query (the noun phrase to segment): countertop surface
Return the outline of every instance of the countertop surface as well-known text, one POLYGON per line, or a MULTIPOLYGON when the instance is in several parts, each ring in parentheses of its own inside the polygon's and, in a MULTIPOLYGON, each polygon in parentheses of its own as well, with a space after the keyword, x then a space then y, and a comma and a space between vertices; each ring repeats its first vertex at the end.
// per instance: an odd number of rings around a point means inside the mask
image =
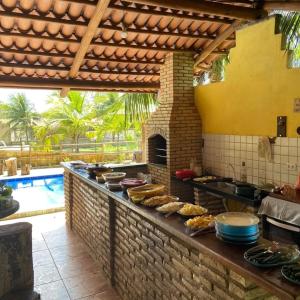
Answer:
POLYGON ((233 199, 248 205, 256 207, 260 206, 261 202, 261 199, 255 198, 256 199, 250 198, 249 198, 235 194, 235 193, 229 185, 226 185, 226 182, 224 181, 209 182, 205 183, 196 182, 190 179, 185 181, 178 179, 174 176, 173 175, 172 180, 179 181, 208 192, 216 194, 228 199, 233 199))
MULTIPOLYGON (((108 190, 104 184, 99 184, 94 180, 88 178, 88 174, 82 170, 73 169, 70 165, 66 163, 61 164, 73 174, 78 176, 85 182, 97 189, 107 194, 112 198, 130 208, 150 221, 156 224, 169 233, 178 239, 182 240, 188 247, 196 248, 213 257, 234 271, 249 279, 278 297, 284 299, 294 299, 300 295, 300 286, 292 284, 282 278, 280 271, 280 267, 272 268, 258 268, 251 265, 244 260, 243 255, 246 250, 251 247, 240 246, 224 243, 217 238, 214 233, 209 233, 196 237, 190 237, 190 232, 184 225, 185 219, 177 214, 175 214, 167 218, 153 209, 132 203, 124 192, 113 192, 108 190)), ((263 238, 258 243, 264 243, 263 238)))

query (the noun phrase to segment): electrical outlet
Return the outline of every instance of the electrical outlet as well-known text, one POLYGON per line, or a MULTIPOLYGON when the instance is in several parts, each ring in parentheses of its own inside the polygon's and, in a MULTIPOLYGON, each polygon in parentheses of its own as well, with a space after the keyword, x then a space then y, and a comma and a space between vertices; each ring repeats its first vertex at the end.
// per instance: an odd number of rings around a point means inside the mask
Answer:
POLYGON ((298 166, 297 167, 297 163, 287 163, 288 170, 291 171, 296 171, 298 166))

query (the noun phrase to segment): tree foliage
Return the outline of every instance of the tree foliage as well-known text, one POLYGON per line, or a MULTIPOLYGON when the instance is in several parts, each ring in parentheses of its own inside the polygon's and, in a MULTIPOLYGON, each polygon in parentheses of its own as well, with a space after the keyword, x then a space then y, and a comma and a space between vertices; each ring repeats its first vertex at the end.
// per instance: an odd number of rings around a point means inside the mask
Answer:
POLYGON ((33 126, 36 125, 39 118, 39 116, 36 112, 32 103, 28 100, 24 94, 18 93, 9 97, 8 103, 1 103, 1 112, 3 113, 2 117, 8 120, 8 123, 10 127, 15 133, 20 141, 25 137, 27 144, 33 135, 33 126))
POLYGON ((44 145, 49 146, 53 143, 57 143, 62 140, 66 139, 70 139, 74 144, 78 144, 79 138, 85 136, 91 125, 92 120, 95 116, 95 112, 92 105, 89 102, 87 98, 87 93, 72 91, 64 98, 61 98, 58 92, 53 94, 49 99, 50 109, 42 115, 42 124, 35 127, 35 134, 38 140, 44 145))
POLYGON ((111 134, 113 139, 117 134, 118 138, 120 134, 126 135, 131 130, 137 135, 139 135, 141 128, 141 124, 145 122, 158 103, 156 94, 141 94, 137 93, 133 94, 127 93, 123 94, 113 93, 100 93, 96 94, 94 100, 97 116, 101 120, 95 128, 95 131, 89 133, 89 137, 95 137, 99 140, 102 140, 105 134, 111 134))
POLYGON ((65 98, 60 98, 59 94, 55 93, 50 100, 51 107, 47 112, 43 114, 42 123, 35 127, 35 135, 39 142, 48 148, 53 144, 56 144, 63 140, 71 139, 73 144, 78 144, 80 138, 86 137, 93 140, 101 141, 106 137, 114 139, 121 136, 125 137, 130 132, 138 136, 141 128, 141 124, 149 117, 151 112, 155 109, 157 102, 156 94, 123 94, 111 92, 109 93, 96 93, 96 94, 71 91, 65 98))
POLYGON ((297 51, 299 55, 300 37, 300 13, 296 12, 281 12, 280 25, 279 23, 281 33, 286 37, 287 42, 286 46, 287 50, 297 50, 297 51))

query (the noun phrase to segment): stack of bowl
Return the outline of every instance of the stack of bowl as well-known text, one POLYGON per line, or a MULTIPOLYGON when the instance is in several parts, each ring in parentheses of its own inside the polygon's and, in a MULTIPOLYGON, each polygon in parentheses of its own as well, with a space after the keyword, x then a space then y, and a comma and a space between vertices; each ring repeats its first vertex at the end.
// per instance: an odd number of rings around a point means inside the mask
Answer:
POLYGON ((259 230, 258 226, 259 220, 255 215, 247 213, 237 212, 226 212, 216 216, 215 224, 217 237, 223 241, 235 244, 242 245, 246 245, 255 244, 259 237, 259 230))
POLYGON ((124 179, 126 175, 126 173, 124 172, 112 172, 110 173, 106 173, 102 174, 102 176, 105 182, 105 185, 109 190, 114 191, 118 191, 122 189, 121 184, 120 186, 120 181, 124 179))

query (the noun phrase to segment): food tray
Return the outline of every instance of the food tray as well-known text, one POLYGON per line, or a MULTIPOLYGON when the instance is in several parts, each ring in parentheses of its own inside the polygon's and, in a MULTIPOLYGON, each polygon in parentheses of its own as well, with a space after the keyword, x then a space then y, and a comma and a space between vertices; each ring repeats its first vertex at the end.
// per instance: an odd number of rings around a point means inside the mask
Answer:
POLYGON ((298 262, 297 264, 285 265, 281 268, 281 273, 284 278, 291 282, 295 284, 300 285, 300 276, 297 276, 296 278, 295 274, 299 273, 300 275, 300 265, 298 262), (296 267, 296 271, 295 269, 296 267))
POLYGON ((106 183, 107 182, 118 182, 124 179, 126 175, 126 173, 124 172, 107 172, 102 175, 106 183))
POLYGON ((203 215, 207 213, 208 211, 207 209, 199 205, 193 205, 189 203, 186 203, 186 206, 184 206, 181 210, 185 208, 187 205, 188 207, 188 205, 201 207, 203 210, 203 211, 198 213, 196 212, 190 214, 186 214, 186 213, 180 211, 180 210, 176 212, 180 215, 185 218, 192 218, 194 217, 203 215))
POLYGON ((293 263, 294 262, 299 259, 300 253, 297 247, 291 246, 281 246, 277 243, 267 245, 267 244, 260 245, 247 250, 244 254, 244 257, 246 261, 255 266, 265 268, 279 266, 293 263))
POLYGON ((146 198, 163 195, 165 191, 165 186, 161 184, 148 184, 141 186, 132 188, 128 188, 127 191, 129 197, 142 197, 146 198))
POLYGON ((148 207, 152 207, 161 206, 172 202, 176 202, 179 201, 179 198, 175 196, 167 195, 163 195, 161 196, 156 196, 146 199, 142 204, 148 207))
POLYGON ((166 204, 160 206, 156 208, 157 211, 163 214, 171 214, 175 213, 184 206, 185 202, 173 201, 175 202, 170 202, 166 204), (168 211, 168 209, 164 210, 163 209, 169 205, 173 203, 175 203, 173 209, 169 209, 168 211))
POLYGON ((191 230, 196 231, 201 230, 199 229, 206 230, 204 229, 214 228, 215 224, 215 221, 213 216, 211 215, 206 215, 204 216, 197 216, 193 218, 191 218, 184 223, 185 226, 191 230), (189 226, 188 224, 189 222, 193 224, 192 222, 197 222, 199 219, 202 225, 202 226, 189 226), (204 223, 205 226, 203 226, 204 223))

